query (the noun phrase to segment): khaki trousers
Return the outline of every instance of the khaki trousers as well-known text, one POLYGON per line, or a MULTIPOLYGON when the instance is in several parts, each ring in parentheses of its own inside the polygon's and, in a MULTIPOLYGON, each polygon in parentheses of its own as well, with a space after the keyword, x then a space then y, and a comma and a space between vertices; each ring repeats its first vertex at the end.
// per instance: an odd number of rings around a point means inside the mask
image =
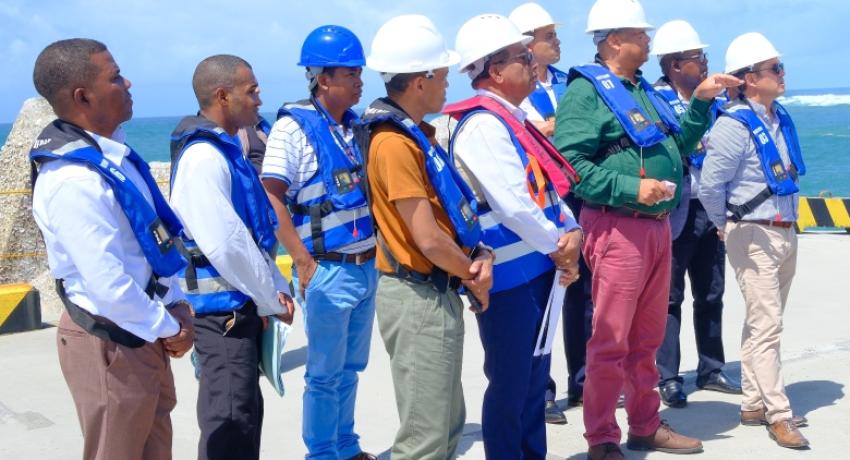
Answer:
POLYGON ((391 362, 391 368, 400 424, 390 455, 393 460, 442 460, 455 458, 455 452, 462 435, 465 421, 465 408, 461 378, 464 333, 463 306, 457 293, 453 291, 441 294, 428 285, 417 284, 386 276, 380 276, 377 289, 376 307, 379 329, 391 362))
POLYGON ((176 403, 175 387, 168 357, 161 342, 148 343, 139 348, 130 348, 100 339, 82 330, 63 312, 58 326, 57 341, 60 366, 74 401, 84 440, 83 459, 159 460, 171 458, 172 432, 170 413, 176 403))
POLYGON ((797 248, 797 236, 794 228, 781 228, 746 222, 730 223, 726 227, 726 240, 728 257, 735 274, 746 304, 746 314, 742 337, 741 359, 743 396, 742 410, 748 411, 766 408, 767 421, 771 423, 793 417, 786 392, 781 370, 780 336, 783 328, 783 314, 796 268, 797 248))

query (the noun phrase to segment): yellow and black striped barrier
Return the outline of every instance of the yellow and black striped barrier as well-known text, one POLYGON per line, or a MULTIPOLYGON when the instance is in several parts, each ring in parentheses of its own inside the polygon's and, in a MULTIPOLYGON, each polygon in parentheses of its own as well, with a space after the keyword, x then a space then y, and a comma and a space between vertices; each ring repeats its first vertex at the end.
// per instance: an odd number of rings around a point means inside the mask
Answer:
POLYGON ((815 227, 822 228, 834 228, 843 229, 850 234, 850 198, 814 197, 800 197, 798 210, 797 231, 802 232, 815 227))
POLYGON ((26 331, 41 328, 41 311, 38 291, 28 283, 0 285, 0 334, 26 331))

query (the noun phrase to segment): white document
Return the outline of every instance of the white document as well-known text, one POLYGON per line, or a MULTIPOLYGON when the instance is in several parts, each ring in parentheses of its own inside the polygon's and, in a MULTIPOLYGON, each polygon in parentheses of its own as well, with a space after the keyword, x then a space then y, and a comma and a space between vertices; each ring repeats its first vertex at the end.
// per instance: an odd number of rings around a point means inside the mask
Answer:
POLYGON ((560 285, 559 282, 560 277, 563 272, 557 269, 553 282, 543 319, 537 339, 533 355, 534 357, 545 355, 550 353, 555 336, 559 319, 566 294, 566 287, 560 285))

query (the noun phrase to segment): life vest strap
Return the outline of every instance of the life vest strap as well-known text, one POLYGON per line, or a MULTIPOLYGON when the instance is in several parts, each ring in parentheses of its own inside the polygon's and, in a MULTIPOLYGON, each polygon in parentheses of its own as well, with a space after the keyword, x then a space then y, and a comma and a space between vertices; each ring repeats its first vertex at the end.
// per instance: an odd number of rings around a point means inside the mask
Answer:
POLYGON ((735 205, 728 202, 726 204, 726 209, 732 213, 731 220, 734 222, 742 221, 743 217, 751 213, 759 206, 774 194, 770 187, 768 186, 747 202, 740 205, 735 205))

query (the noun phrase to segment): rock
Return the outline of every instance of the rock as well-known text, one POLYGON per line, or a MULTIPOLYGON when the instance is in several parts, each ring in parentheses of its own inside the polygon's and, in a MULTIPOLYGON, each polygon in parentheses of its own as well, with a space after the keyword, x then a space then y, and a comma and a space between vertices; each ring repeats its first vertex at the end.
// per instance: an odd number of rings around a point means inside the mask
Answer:
POLYGON ((40 292, 43 320, 48 322, 57 320, 62 307, 55 293, 52 278, 49 274, 44 242, 32 215, 31 196, 30 166, 28 156, 31 147, 38 134, 57 117, 45 99, 37 97, 25 101, 4 146, 0 152, 0 284, 28 282, 34 285, 40 292))
POLYGON ((457 124, 458 121, 448 115, 442 115, 428 122, 435 127, 436 131, 435 137, 438 143, 448 152, 448 147, 449 139, 457 124))

